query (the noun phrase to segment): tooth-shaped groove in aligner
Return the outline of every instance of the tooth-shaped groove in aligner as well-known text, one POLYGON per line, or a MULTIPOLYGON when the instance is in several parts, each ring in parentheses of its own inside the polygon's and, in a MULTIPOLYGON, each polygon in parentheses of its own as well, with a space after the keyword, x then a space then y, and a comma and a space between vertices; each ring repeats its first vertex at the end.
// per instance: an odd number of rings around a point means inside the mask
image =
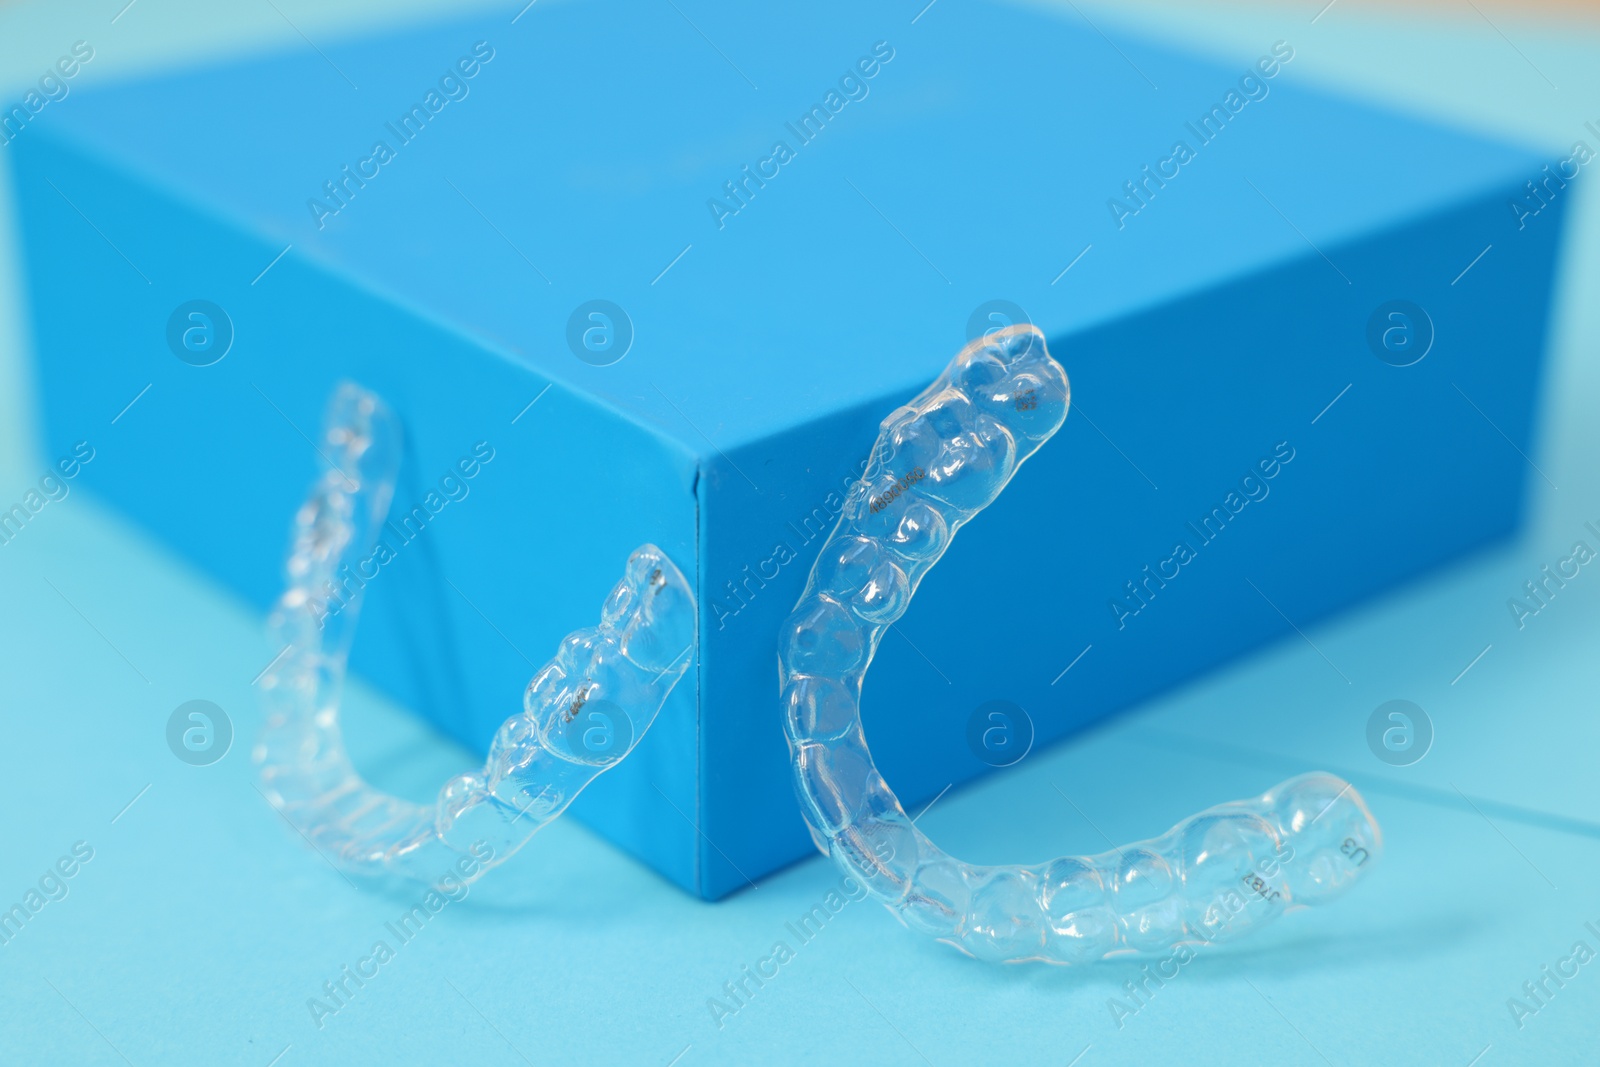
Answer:
POLYGON ((347 871, 374 876, 397 874, 432 883, 447 875, 469 882, 507 858, 562 812, 589 782, 625 757, 652 724, 662 705, 693 659, 696 619, 695 597, 683 575, 659 548, 647 544, 631 553, 623 576, 604 603, 599 626, 568 634, 557 656, 534 676, 524 693, 523 710, 501 725, 483 769, 447 781, 432 806, 410 802, 375 790, 358 775, 342 744, 337 713, 368 564, 389 550, 374 551, 392 498, 401 452, 401 435, 394 416, 375 395, 345 383, 331 400, 325 432, 326 452, 333 462, 296 516, 286 590, 269 624, 281 653, 261 680, 267 706, 267 721, 252 756, 261 767, 262 791, 320 852, 347 871))
POLYGON ((779 634, 780 686, 797 793, 815 842, 907 925, 984 960, 1081 963, 1119 954, 1149 954, 1236 937, 1297 906, 1322 903, 1345 891, 1379 857, 1382 834, 1359 795, 1343 780, 1320 772, 1294 778, 1253 799, 1223 804, 1190 817, 1159 837, 1091 857, 1068 857, 1033 866, 975 866, 947 856, 914 825, 874 765, 860 725, 859 703, 863 679, 886 628, 903 615, 921 579, 944 553, 958 528, 995 500, 1019 466, 1062 426, 1071 400, 1068 379, 1032 326, 1013 326, 967 345, 929 389, 885 419, 862 479, 854 485, 794 611, 779 634))

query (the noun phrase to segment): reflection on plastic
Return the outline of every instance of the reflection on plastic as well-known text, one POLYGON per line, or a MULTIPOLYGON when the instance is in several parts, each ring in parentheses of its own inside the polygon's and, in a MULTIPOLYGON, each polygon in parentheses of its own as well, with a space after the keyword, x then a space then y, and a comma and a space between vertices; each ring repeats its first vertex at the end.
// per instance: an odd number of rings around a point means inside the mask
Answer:
POLYGON ((561 814, 588 782, 623 759, 651 725, 665 700, 693 658, 696 611, 693 593, 677 567, 652 544, 637 548, 603 607, 599 626, 575 631, 562 640, 557 656, 535 675, 524 693, 523 710, 499 727, 484 768, 446 782, 433 805, 419 805, 373 790, 355 771, 341 741, 338 719, 340 693, 360 605, 359 590, 347 609, 334 616, 314 609, 339 574, 368 552, 386 519, 400 458, 400 433, 395 419, 375 396, 351 384, 340 387, 328 415, 325 450, 335 467, 324 475, 297 516, 286 590, 271 623, 282 652, 262 679, 269 717, 255 752, 265 793, 318 849, 346 870, 375 875, 394 873, 429 882, 464 856, 477 858, 472 879, 511 856, 538 830, 561 814))
MULTIPOLYGON (((1253 799, 1208 808, 1156 838, 1090 857, 1069 857, 1031 866, 976 866, 948 857, 914 825, 875 767, 860 724, 861 684, 886 628, 904 614, 917 587, 963 525, 996 499, 1020 465, 1061 428, 1071 399, 1068 379, 1035 327, 1020 325, 973 340, 928 389, 884 420, 864 477, 854 486, 793 613, 780 632, 780 684, 797 791, 815 842, 907 925, 987 961, 1072 963, 1234 938, 1297 906, 1324 903, 1352 885, 1381 852, 1381 831, 1350 785, 1328 774, 1300 775, 1253 799), (900 485, 899 474, 920 467, 928 474, 913 485, 900 485), (887 508, 872 506, 899 485, 887 508)), ((1000 722, 977 718, 968 727, 980 759, 1000 722)))

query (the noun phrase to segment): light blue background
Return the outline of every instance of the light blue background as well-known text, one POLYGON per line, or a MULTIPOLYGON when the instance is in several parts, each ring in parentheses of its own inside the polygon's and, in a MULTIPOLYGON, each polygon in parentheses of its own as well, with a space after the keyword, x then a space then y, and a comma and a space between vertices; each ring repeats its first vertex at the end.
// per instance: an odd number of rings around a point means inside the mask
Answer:
MULTIPOLYGON (((1380 601, 937 803, 922 824, 948 848, 976 861, 1032 861, 1152 834, 1211 802, 1250 794, 1313 765, 1347 774, 1386 827, 1388 855, 1365 886, 1332 908, 1295 915, 1253 941, 1204 953, 1119 1030, 1106 1003, 1137 970, 1123 963, 1079 971, 986 968, 911 936, 873 904, 851 904, 719 1030, 705 1002, 763 955, 839 878, 819 857, 716 906, 695 902, 566 820, 436 919, 319 1031, 305 1004, 412 902, 355 890, 308 849, 254 791, 246 749, 260 722, 252 682, 270 658, 259 619, 80 492, 49 506, 0 555, 0 694, 0 905, 8 906, 79 839, 96 855, 0 954, 0 1062, 9 1063, 558 1063, 1062 1063, 1470 1064, 1593 1062, 1600 962, 1589 965, 1519 1032, 1504 1002, 1559 957, 1600 917, 1600 728, 1595 719, 1600 580, 1588 567, 1519 632, 1505 602, 1600 521, 1597 346, 1595 181, 1587 170, 1570 188, 1576 208, 1558 302, 1531 526, 1518 543, 1380 601), (1427 708, 1438 732, 1432 752, 1413 768, 1389 769, 1367 752, 1364 723, 1374 706, 1400 696, 1427 708), (173 707, 201 697, 233 713, 237 747, 212 768, 185 767, 167 752, 162 730, 173 707)), ((1380 15, 1346 0, 1310 23, 1321 3, 1277 10, 1078 5, 1096 23, 1129 25, 1242 62, 1279 37, 1298 48, 1290 77, 1330 86, 1562 154, 1600 115, 1597 28, 1544 23, 1485 6, 1485 16, 1380 15)), ((301 40, 270 4, 224 15, 203 4, 140 0, 112 25, 121 2, 0 7, 0 99, 9 100, 79 37, 96 42, 95 80, 196 56, 301 40)), ((71 329, 71 323, 22 323, 14 218, 0 220, 0 499, 9 507, 46 468, 32 449, 26 330, 71 329)), ((417 796, 470 759, 360 688, 347 701, 347 734, 358 761, 380 784, 417 796)), ((397 5, 275 2, 309 39, 326 42, 397 5)), ((1352 396, 1322 418, 1359 418, 1352 396)))

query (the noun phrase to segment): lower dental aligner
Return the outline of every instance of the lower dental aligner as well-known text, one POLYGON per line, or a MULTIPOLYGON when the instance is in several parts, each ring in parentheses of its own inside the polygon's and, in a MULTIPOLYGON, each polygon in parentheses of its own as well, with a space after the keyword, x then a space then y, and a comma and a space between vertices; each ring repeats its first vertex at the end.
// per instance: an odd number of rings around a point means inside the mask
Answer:
POLYGON ((862 731, 858 704, 864 677, 886 629, 904 614, 921 579, 943 555, 958 529, 996 499, 1018 468, 1062 426, 1071 400, 1068 379, 1035 327, 1013 326, 968 345, 928 389, 884 420, 867 469, 852 490, 780 639, 780 684, 797 791, 816 844, 909 926, 984 960, 1068 964, 1227 940, 1267 923, 1290 908, 1323 903, 1344 892, 1380 856, 1381 832, 1359 795, 1346 782, 1322 772, 1294 777, 1256 798, 1219 805, 1186 819, 1161 836, 1090 857, 1068 857, 1029 866, 977 866, 947 856, 915 826, 876 768, 862 731))
POLYGON ((447 871, 469 882, 514 853, 538 830, 561 814, 586 784, 625 757, 646 731, 693 657, 696 611, 692 590, 662 550, 646 544, 629 556, 624 575, 605 602, 599 626, 568 634, 555 658, 533 676, 524 693, 523 710, 499 727, 483 769, 447 781, 431 805, 417 804, 374 790, 356 772, 343 746, 338 721, 339 702, 360 602, 359 592, 338 612, 327 611, 326 597, 349 587, 349 573, 370 555, 388 511, 401 455, 400 431, 394 417, 376 396, 348 383, 337 391, 327 416, 326 451, 333 463, 296 516, 294 545, 287 566, 289 585, 270 622, 282 653, 262 679, 268 719, 255 753, 265 794, 318 850, 346 871, 377 876, 396 874, 431 882, 447 871))

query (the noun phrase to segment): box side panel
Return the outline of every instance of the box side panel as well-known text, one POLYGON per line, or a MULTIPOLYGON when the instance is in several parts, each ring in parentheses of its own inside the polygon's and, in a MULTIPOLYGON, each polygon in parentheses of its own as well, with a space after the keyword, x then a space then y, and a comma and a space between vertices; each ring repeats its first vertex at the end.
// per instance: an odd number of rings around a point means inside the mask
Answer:
POLYGON ((860 475, 880 419, 901 399, 869 403, 774 437, 709 464, 701 483, 703 538, 701 619, 703 808, 702 880, 707 898, 716 899, 750 885, 764 875, 814 851, 794 798, 778 699, 776 652, 779 626, 792 609, 823 541, 832 529, 850 484, 860 475))
MULTIPOLYGON (((1023 709, 1037 747, 1278 638, 1295 639, 1319 620, 1510 533, 1519 519, 1527 480, 1538 477, 1532 432, 1560 219, 1517 231, 1507 189, 1358 243, 1330 248, 1144 314, 1051 342, 1073 382, 1074 408, 1064 429, 1023 469, 997 503, 965 530, 882 645, 865 687, 862 717, 881 770, 912 812, 945 788, 991 769, 969 744, 969 723, 987 701, 1008 700, 1023 709), (1387 305, 1398 298, 1412 303, 1394 320, 1387 305), (1464 275, 1460 272, 1491 243, 1495 247, 1464 275)), ((909 397, 896 396, 732 455, 761 491, 736 476, 712 483, 706 571, 714 618, 706 635, 707 832, 728 860, 707 869, 708 890, 726 892, 813 851, 792 795, 777 701, 773 639, 801 589, 820 542, 812 531, 837 513, 828 496, 859 468, 882 416, 909 397)), ((1324 683, 1364 706, 1381 698, 1363 687, 1359 664, 1329 663, 1324 683)), ((1294 715, 1295 694, 1284 693, 1284 714, 1294 715)))
MULTIPOLYGON (((386 539, 393 555, 370 578, 352 668, 474 750, 482 753, 500 722, 519 709, 523 688, 568 631, 593 624, 631 549, 648 540, 661 545, 695 581, 694 457, 613 412, 290 253, 205 216, 47 138, 33 138, 15 158, 48 456, 65 455, 82 439, 97 451, 82 481, 261 610, 279 595, 290 520, 325 461, 318 447, 323 409, 335 383, 350 378, 382 394, 405 423, 406 451, 386 539), (184 362, 169 343, 169 323, 178 307, 201 298, 223 310, 202 309, 217 337, 232 333, 226 354, 207 367, 184 362)), ((688 811, 696 796, 696 699, 691 672, 635 755, 577 800, 578 816, 680 885, 693 891, 695 833, 664 799, 688 811)), ((206 325, 183 315, 180 332, 206 325)))

